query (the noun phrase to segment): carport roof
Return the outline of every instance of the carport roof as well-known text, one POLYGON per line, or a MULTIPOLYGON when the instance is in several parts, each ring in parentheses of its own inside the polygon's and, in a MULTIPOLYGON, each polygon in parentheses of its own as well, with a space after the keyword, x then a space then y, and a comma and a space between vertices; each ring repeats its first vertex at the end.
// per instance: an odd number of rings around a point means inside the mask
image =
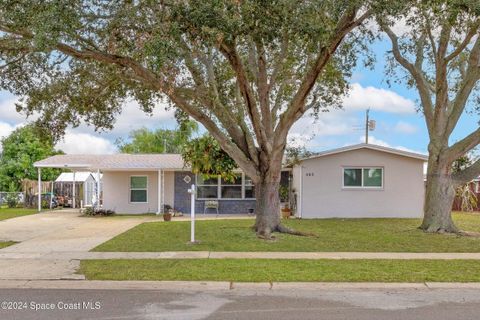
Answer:
POLYGON ((56 155, 34 163, 34 166, 38 168, 64 168, 80 170, 158 170, 162 169, 179 170, 184 169, 184 162, 180 154, 114 154, 112 155, 56 155))

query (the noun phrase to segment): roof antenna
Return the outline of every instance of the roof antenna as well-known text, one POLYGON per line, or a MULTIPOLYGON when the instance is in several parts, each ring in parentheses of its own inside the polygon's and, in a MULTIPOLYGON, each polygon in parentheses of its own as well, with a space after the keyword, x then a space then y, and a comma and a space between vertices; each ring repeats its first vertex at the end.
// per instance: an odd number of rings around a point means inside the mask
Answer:
POLYGON ((366 111, 366 115, 365 130, 365 143, 368 144, 369 135, 369 131, 373 131, 375 130, 376 122, 375 120, 369 120, 369 113, 370 109, 369 107, 366 111))

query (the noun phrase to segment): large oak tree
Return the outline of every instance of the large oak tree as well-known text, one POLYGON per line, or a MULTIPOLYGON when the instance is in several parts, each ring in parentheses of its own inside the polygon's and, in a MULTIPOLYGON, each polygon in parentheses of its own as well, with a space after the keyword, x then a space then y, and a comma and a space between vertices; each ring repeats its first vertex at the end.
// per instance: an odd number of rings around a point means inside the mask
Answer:
POLYGON ((272 231, 289 231, 280 224, 278 192, 282 162, 288 134, 292 125, 308 111, 336 105, 347 87, 345 80, 361 46, 360 33, 351 32, 372 15, 369 1, 319 0, 300 1, 284 0, 262 1, 247 0, 133 1, 68 0, 60 1, 26 0, 1 0, 0 5, 0 83, 1 87, 25 98, 18 108, 27 112, 41 111, 43 123, 61 133, 67 124, 78 125, 82 120, 101 128, 111 128, 124 100, 131 97, 137 100, 145 111, 151 110, 159 100, 165 100, 201 123, 256 184, 256 228, 259 236, 269 237, 272 231))
POLYGON ((451 137, 462 115, 473 117, 480 114, 479 100, 480 76, 480 2, 467 0, 449 0, 423 1, 418 0, 401 9, 390 19, 385 19, 386 15, 379 16, 378 21, 392 43, 392 53, 395 63, 406 71, 404 80, 418 91, 422 113, 425 119, 429 137, 428 151, 429 155, 423 223, 420 228, 428 232, 459 232, 451 217, 451 211, 456 188, 465 184, 480 174, 480 160, 460 170, 452 171, 452 164, 480 144, 480 127, 457 141, 452 141, 451 137), (405 24, 402 32, 392 26, 402 20, 405 24))

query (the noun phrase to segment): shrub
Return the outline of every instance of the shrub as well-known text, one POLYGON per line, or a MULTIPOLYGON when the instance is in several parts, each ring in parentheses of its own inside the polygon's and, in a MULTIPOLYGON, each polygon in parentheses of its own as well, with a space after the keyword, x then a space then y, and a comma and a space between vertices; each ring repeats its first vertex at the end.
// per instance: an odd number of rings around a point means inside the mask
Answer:
POLYGON ((50 208, 50 204, 49 200, 45 199, 42 199, 41 201, 41 205, 42 209, 48 209, 50 208))
POLYGON ((95 211, 93 207, 87 207, 86 209, 85 207, 84 214, 85 215, 89 216, 93 216, 95 215, 95 211))
POLYGON ((110 216, 115 214, 115 211, 111 210, 99 209, 95 209, 92 207, 86 207, 84 211, 84 215, 89 216, 110 216))
POLYGON ((10 192, 6 198, 6 201, 9 208, 13 208, 17 207, 18 203, 18 199, 17 194, 11 193, 10 192))

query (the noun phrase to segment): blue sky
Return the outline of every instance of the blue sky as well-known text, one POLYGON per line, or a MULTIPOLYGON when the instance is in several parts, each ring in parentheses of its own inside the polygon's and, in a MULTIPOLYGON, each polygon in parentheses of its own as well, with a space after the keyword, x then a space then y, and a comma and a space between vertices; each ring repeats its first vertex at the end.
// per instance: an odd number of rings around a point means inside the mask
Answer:
MULTIPOLYGON (((307 116, 300 120, 292 129, 290 137, 294 143, 305 144, 307 148, 313 151, 319 151, 362 142, 364 138, 364 130, 360 129, 364 123, 366 109, 370 107, 370 118, 376 120, 376 130, 370 133, 370 142, 377 144, 424 153, 427 153, 428 136, 423 116, 415 111, 417 102, 417 95, 415 91, 407 88, 404 84, 394 84, 390 87, 386 84, 385 68, 385 53, 390 47, 389 43, 385 40, 376 42, 373 46, 373 50, 376 55, 376 63, 373 69, 364 68, 360 62, 351 79, 352 88, 349 97, 344 98, 344 109, 321 114, 319 119, 315 121, 312 117, 307 116)), ((69 129, 63 141, 59 143, 58 147, 68 153, 112 153, 117 152, 113 142, 120 137, 127 138, 130 130, 145 126, 149 128, 174 128, 176 124, 173 115, 173 111, 166 111, 160 106, 155 110, 153 116, 149 116, 140 111, 134 102, 130 102, 125 105, 123 113, 117 120, 115 127, 111 132, 97 133, 92 128, 84 126, 74 129, 69 129)), ((8 135, 14 128, 25 123, 24 117, 15 112, 14 104, 16 97, 7 92, 0 92, 0 137, 8 135)), ((452 137, 452 141, 457 141, 478 127, 478 117, 474 115, 464 114, 452 137)))

